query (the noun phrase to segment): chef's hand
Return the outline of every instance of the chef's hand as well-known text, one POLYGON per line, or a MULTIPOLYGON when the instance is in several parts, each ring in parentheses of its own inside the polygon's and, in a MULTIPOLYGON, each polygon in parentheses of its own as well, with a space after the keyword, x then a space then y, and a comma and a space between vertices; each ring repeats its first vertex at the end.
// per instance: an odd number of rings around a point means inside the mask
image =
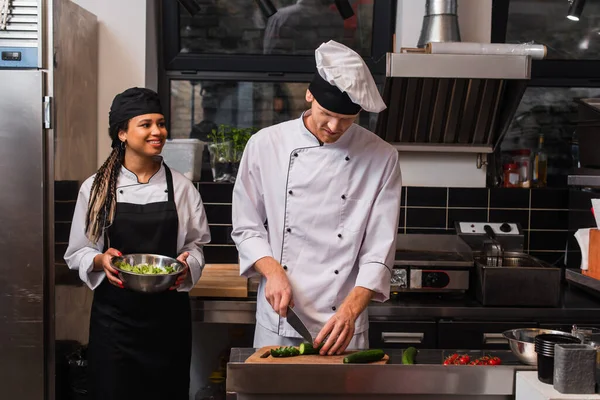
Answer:
POLYGON ((348 346, 353 337, 355 329, 355 322, 357 317, 350 306, 344 303, 328 321, 318 334, 315 340, 314 346, 317 347, 324 341, 326 341, 320 351, 320 355, 330 355, 343 353, 348 346))
POLYGON ((189 255, 189 253, 188 252, 184 252, 177 257, 177 260, 181 262, 184 266, 184 268, 180 274, 179 274, 175 283, 169 290, 174 290, 178 288, 184 281, 187 277, 189 268, 187 261, 186 261, 189 255))
POLYGON ((278 313, 281 317, 286 317, 287 311, 287 306, 293 307, 294 303, 293 303, 291 287, 285 271, 279 263, 273 257, 265 257, 255 262, 255 269, 266 278, 265 295, 266 299, 272 307, 274 311, 278 313))
POLYGON ((113 248, 109 248, 105 253, 96 255, 94 258, 94 266, 93 270, 96 271, 104 270, 108 280, 113 285, 120 288, 124 288, 123 284, 118 278, 118 272, 111 266, 110 262, 113 257, 118 256, 122 256, 121 252, 113 248))
POLYGON ((359 315, 365 310, 374 294, 372 290, 360 286, 356 286, 349 294, 334 314, 320 331, 315 340, 314 347, 318 347, 324 340, 325 343, 320 351, 320 355, 326 355, 341 354, 347 348, 353 337, 355 330, 355 322, 359 315))

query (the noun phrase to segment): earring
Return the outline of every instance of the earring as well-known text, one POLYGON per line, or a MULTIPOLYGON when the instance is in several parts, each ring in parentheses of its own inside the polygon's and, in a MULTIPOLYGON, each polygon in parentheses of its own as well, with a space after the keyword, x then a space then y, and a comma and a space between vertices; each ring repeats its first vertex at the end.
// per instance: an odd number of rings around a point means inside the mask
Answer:
POLYGON ((122 150, 125 150, 126 146, 126 141, 121 141, 120 145, 122 150))

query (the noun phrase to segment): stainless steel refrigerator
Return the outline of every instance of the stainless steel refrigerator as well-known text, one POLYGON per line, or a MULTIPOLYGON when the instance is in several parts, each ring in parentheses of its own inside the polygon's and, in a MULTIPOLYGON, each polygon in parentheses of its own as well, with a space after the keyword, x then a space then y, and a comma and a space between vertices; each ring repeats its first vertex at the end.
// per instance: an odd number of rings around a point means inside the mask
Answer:
POLYGON ((80 181, 94 172, 96 166, 97 118, 97 18, 68 0, 8 0, 8 8, 0 8, 0 64, 0 399, 54 399, 55 283, 54 222, 54 183, 61 180, 80 181))

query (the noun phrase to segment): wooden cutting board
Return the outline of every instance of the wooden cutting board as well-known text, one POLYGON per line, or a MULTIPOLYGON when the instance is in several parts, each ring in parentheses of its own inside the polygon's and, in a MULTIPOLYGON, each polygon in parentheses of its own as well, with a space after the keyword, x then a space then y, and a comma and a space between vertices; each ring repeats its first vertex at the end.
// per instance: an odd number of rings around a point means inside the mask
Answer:
POLYGON ((203 297, 229 297, 244 298, 248 297, 248 278, 239 275, 239 264, 206 264, 203 270, 202 275, 198 282, 190 292, 190 296, 203 297))
MULTIPOLYGON (((353 353, 352 350, 341 355, 326 356, 314 355, 302 355, 291 357, 284 357, 278 358, 270 356, 270 350, 281 346, 265 346, 260 349, 250 356, 244 363, 269 364, 343 364, 343 358, 347 355, 353 353), (262 358, 260 357, 269 352, 269 357, 262 358)), ((389 360, 389 356, 386 354, 382 360, 369 364, 387 364, 389 360)))

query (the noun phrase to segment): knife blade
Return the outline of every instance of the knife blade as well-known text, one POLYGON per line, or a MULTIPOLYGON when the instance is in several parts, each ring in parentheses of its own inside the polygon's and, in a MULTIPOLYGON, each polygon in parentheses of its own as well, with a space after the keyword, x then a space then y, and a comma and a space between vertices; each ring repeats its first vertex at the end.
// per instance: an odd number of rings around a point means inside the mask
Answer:
POLYGON ((293 310, 292 308, 288 306, 287 311, 287 321, 308 343, 313 344, 313 340, 311 335, 305 325, 302 321, 293 310))

